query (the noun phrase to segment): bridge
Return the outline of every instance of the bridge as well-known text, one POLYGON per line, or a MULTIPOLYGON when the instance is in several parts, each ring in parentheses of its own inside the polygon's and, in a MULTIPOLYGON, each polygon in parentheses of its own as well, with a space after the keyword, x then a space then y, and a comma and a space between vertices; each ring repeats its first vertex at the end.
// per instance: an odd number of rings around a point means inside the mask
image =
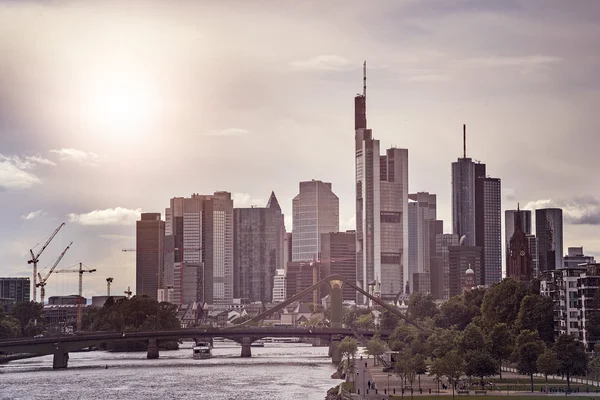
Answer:
MULTIPOLYGON (((0 353, 24 353, 40 355, 54 354, 53 365, 55 369, 67 367, 69 352, 100 344, 121 341, 149 341, 147 358, 158 358, 159 354, 156 340, 177 340, 191 338, 197 340, 204 338, 223 337, 234 340, 242 345, 241 357, 251 357, 251 343, 264 337, 318 337, 330 340, 330 354, 333 363, 339 363, 342 359, 337 345, 344 336, 356 336, 360 338, 371 338, 376 332, 365 330, 354 330, 342 327, 342 287, 347 285, 375 303, 427 334, 430 331, 404 315, 399 309, 373 296, 340 275, 330 275, 292 297, 240 324, 226 328, 184 329, 165 331, 127 332, 99 332, 57 337, 22 339, 0 341, 0 353), (303 327, 257 327, 251 326, 322 286, 328 284, 330 291, 331 320, 329 328, 303 327)), ((387 339, 387 333, 381 332, 382 339, 387 339)))

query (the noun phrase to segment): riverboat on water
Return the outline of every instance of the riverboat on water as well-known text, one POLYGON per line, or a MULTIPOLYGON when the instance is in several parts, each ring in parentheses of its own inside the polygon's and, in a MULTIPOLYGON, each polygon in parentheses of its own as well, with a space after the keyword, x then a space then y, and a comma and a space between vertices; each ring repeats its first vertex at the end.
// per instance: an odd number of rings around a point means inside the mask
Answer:
POLYGON ((212 347, 210 343, 208 342, 198 342, 193 348, 193 358, 196 359, 207 359, 212 357, 212 347))
POLYGON ((265 346, 265 342, 262 340, 258 340, 251 343, 251 347, 263 347, 265 346))

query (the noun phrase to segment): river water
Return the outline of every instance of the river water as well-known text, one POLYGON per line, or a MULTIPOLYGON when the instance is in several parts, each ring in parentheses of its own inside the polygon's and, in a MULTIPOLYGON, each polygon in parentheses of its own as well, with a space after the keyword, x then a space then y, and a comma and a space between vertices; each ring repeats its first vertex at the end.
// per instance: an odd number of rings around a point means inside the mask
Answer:
POLYGON ((327 390, 341 381, 329 378, 335 369, 327 356, 328 348, 301 344, 278 344, 266 343, 264 348, 252 347, 252 358, 240 358, 241 347, 233 342, 215 343, 212 359, 194 361, 190 343, 184 343, 178 351, 161 351, 159 360, 146 360, 146 352, 126 353, 90 352, 70 353, 69 366, 66 370, 52 370, 52 355, 13 362, 0 366, 0 399, 126 399, 130 400, 163 399, 228 399, 244 400, 265 399, 291 399, 324 400, 327 390))

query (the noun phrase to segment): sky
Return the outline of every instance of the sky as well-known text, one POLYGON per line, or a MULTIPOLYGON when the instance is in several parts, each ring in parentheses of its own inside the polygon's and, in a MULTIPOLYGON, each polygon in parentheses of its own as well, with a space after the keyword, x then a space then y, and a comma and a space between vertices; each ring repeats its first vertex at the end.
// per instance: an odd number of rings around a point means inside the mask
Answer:
MULTIPOLYGON (((135 222, 141 212, 163 212, 171 197, 225 190, 233 193, 235 207, 264 206, 273 189, 286 215, 286 228, 291 231, 291 202, 302 180, 317 179, 330 182, 340 199, 340 229, 355 229, 353 97, 362 90, 362 62, 368 61, 367 120, 382 148, 409 148, 409 192, 427 191, 438 195, 438 216, 451 231, 450 164, 462 155, 462 123, 467 124, 467 155, 487 164, 488 175, 502 179, 502 209, 558 206, 564 209, 564 246, 584 246, 585 253, 600 257, 600 195, 598 172, 600 81, 600 1, 531 0, 523 1, 428 0, 226 1, 0 1, 0 276, 30 276, 29 248, 36 252, 61 221, 67 223, 40 258, 40 269, 49 267, 70 241, 74 242, 58 268, 67 268, 81 262, 98 272, 84 277, 84 296, 106 294, 106 277, 114 277, 112 294, 135 288, 135 253, 120 250, 135 247, 135 222)), ((61 274, 49 278, 46 296, 77 293, 77 274, 61 274)))

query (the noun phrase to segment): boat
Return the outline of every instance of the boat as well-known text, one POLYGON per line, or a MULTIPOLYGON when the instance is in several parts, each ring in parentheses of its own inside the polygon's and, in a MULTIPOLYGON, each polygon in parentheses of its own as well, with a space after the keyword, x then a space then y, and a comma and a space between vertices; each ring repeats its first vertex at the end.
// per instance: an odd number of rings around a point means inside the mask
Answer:
POLYGON ((212 357, 211 350, 212 352, 212 347, 210 343, 208 342, 197 342, 195 346, 193 348, 193 358, 196 359, 207 359, 212 357))
POLYGON ((251 343, 251 347, 263 347, 265 346, 265 342, 262 340, 258 340, 256 341, 251 343))

